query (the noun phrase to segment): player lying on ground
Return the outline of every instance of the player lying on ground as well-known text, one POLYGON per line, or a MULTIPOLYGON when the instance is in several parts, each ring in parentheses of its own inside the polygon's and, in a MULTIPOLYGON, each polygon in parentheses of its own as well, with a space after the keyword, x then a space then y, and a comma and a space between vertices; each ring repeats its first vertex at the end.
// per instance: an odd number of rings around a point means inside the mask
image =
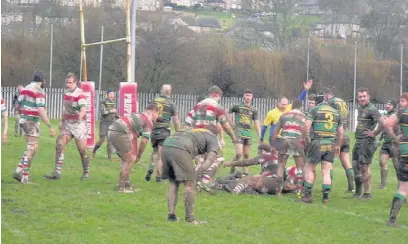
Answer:
MULTIPOLYGON (((254 158, 239 161, 225 162, 223 167, 243 166, 245 167, 260 164, 261 166, 261 171, 259 175, 247 176, 240 179, 235 179, 231 180, 230 178, 217 180, 211 187, 213 189, 223 189, 235 194, 245 193, 254 194, 252 193, 269 194, 275 194, 279 192, 280 184, 280 180, 276 176, 278 169, 278 164, 277 157, 273 155, 271 146, 266 144, 258 145, 258 156, 254 158)), ((298 189, 296 183, 297 179, 296 174, 296 166, 287 171, 291 174, 287 175, 285 173, 283 189, 286 193, 298 189)))

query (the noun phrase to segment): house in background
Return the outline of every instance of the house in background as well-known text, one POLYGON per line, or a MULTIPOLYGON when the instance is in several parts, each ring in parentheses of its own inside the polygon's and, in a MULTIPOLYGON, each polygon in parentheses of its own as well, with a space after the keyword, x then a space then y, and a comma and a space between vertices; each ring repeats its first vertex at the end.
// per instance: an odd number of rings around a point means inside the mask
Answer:
POLYGON ((203 1, 193 0, 171 0, 170 2, 178 5, 179 6, 184 6, 191 7, 200 2, 201 2, 203 1))
POLYGON ((206 5, 208 6, 215 7, 223 9, 227 9, 228 6, 226 2, 222 0, 206 0, 206 5))
POLYGON ((344 18, 339 18, 339 20, 327 20, 313 24, 311 27, 311 33, 319 38, 326 39, 326 38, 335 39, 341 39, 345 40, 349 38, 354 38, 359 36, 361 31, 360 22, 357 18, 349 21, 344 18))
POLYGON ((303 14, 315 15, 318 14, 323 14, 323 12, 319 7, 319 0, 304 0, 297 4, 297 9, 298 13, 303 14))
POLYGON ((169 22, 177 28, 181 26, 185 26, 196 33, 206 33, 212 31, 221 29, 221 26, 218 20, 214 18, 204 17, 199 17, 195 18, 192 16, 181 16, 183 17, 178 17, 170 20, 169 22))

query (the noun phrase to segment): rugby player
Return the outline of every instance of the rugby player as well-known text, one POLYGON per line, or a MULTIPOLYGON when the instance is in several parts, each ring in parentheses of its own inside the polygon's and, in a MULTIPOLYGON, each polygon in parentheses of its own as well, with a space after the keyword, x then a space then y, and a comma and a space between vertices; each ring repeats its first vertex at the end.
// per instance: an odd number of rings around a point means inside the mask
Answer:
POLYGON ((112 123, 109 128, 108 135, 108 139, 112 145, 113 145, 121 159, 121 163, 119 181, 117 189, 119 192, 126 193, 133 193, 135 189, 130 182, 130 175, 133 164, 138 163, 142 156, 151 135, 153 125, 156 121, 159 115, 159 108, 154 104, 149 104, 143 113, 137 114, 133 114, 129 117, 121 117, 112 123), (134 155, 133 148, 133 138, 137 138, 139 137, 143 137, 139 144, 136 155, 134 155))
POLYGON ((315 179, 315 170, 318 163, 321 163, 323 179, 323 203, 328 203, 329 199, 329 193, 331 190, 331 180, 330 173, 335 155, 339 154, 343 136, 343 129, 341 116, 336 109, 332 108, 327 102, 327 98, 322 94, 318 94, 316 97, 316 102, 317 106, 309 112, 307 118, 304 130, 307 147, 307 152, 308 160, 305 165, 304 171, 305 171, 304 187, 303 191, 304 195, 301 201, 308 203, 312 203, 312 190, 315 179), (312 139, 309 134, 311 130, 312 127, 313 134, 312 139), (336 131, 337 133, 337 140, 336 137, 336 131))
POLYGON ((13 174, 13 178, 22 183, 27 184, 31 183, 29 180, 29 171, 31 164, 39 145, 40 129, 40 120, 41 118, 49 129, 49 133, 51 137, 55 136, 55 132, 51 125, 45 109, 45 93, 43 89, 45 82, 44 75, 40 72, 36 72, 32 82, 20 91, 17 103, 15 105, 16 110, 20 111, 19 127, 23 130, 27 146, 25 151, 21 157, 18 165, 13 174))
POLYGON ((73 139, 75 139, 76 146, 81 158, 83 171, 82 173, 81 180, 85 180, 88 179, 89 173, 89 160, 86 149, 87 131, 86 120, 86 98, 84 92, 77 85, 77 77, 72 73, 68 73, 65 80, 66 89, 64 93, 63 102, 63 109, 62 116, 59 127, 60 129, 59 135, 56 142, 55 169, 51 174, 43 176, 47 179, 56 180, 61 179, 61 174, 64 162, 64 150, 67 144, 73 139))
MULTIPOLYGON (((102 146, 106 139, 108 131, 109 126, 117 119, 118 115, 116 107, 116 102, 115 93, 110 88, 107 92, 107 97, 103 100, 101 101, 100 106, 101 117, 100 119, 99 140, 94 147, 92 153, 92 158, 95 158, 96 151, 102 146)), ((112 160, 112 147, 109 141, 107 141, 107 155, 109 160, 112 160)))
POLYGON ((200 179, 204 171, 211 165, 217 157, 217 153, 220 149, 217 137, 218 131, 216 125, 212 124, 207 124, 200 128, 188 129, 185 131, 180 131, 166 139, 163 144, 162 158, 163 164, 163 176, 169 179, 169 183, 167 200, 168 204, 168 221, 178 221, 175 212, 178 196, 179 185, 184 183, 185 220, 191 224, 202 224, 206 222, 196 220, 194 215, 195 191, 196 178, 200 179), (199 169, 196 170, 192 162, 198 154, 207 154, 206 159, 199 169))
POLYGON ((159 97, 155 98, 152 102, 158 107, 159 111, 159 116, 157 120, 154 124, 152 133, 151 137, 151 141, 153 149, 151 156, 151 162, 147 173, 145 177, 145 181, 150 181, 151 176, 153 172, 155 165, 156 167, 156 182, 160 182, 162 178, 161 176, 162 172, 162 164, 161 157, 162 145, 165 139, 170 136, 170 122, 173 121, 175 131, 180 131, 180 123, 176 106, 170 99, 172 91, 172 87, 168 84, 164 84, 161 89, 161 93, 159 97))

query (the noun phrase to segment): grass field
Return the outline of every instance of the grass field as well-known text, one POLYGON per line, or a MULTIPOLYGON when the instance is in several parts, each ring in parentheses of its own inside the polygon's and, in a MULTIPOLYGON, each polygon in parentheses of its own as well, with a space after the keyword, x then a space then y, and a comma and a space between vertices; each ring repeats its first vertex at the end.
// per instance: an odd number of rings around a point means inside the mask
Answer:
MULTIPOLYGON (((378 152, 373 165, 373 199, 369 201, 354 199, 343 199, 346 183, 345 174, 337 160, 335 164, 334 184, 330 204, 323 206, 320 202, 321 179, 320 175, 313 193, 315 197, 313 204, 307 205, 295 202, 295 195, 286 195, 279 198, 272 196, 236 196, 221 192, 215 195, 198 193, 196 205, 196 215, 199 219, 209 221, 205 226, 189 226, 184 221, 184 208, 181 190, 177 214, 183 220, 177 223, 167 223, 166 183, 145 182, 144 177, 149 160, 150 148, 144 155, 142 162, 133 169, 133 183, 142 190, 135 193, 125 195, 112 191, 117 182, 119 168, 118 163, 106 160, 105 149, 101 149, 96 159, 92 160, 89 181, 80 182, 81 164, 73 142, 68 146, 65 153, 65 163, 61 180, 57 181, 47 181, 42 177, 54 169, 54 156, 55 138, 48 138, 47 129, 42 125, 42 136, 39 150, 33 162, 31 171, 32 181, 38 185, 21 185, 12 179, 11 174, 26 146, 22 138, 14 138, 10 130, 8 144, 2 145, 1 165, 2 199, 2 243, 134 243, 297 243, 387 243, 403 243, 408 238, 408 204, 402 209, 399 219, 400 228, 392 228, 385 225, 388 217, 390 203, 395 192, 396 178, 390 161, 389 183, 388 188, 381 191, 374 188, 379 182, 378 152)), ((230 142, 224 155, 230 160, 233 155, 233 149, 230 142)), ((259 168, 253 166, 250 173, 257 173, 259 168)), ((227 170, 223 169, 221 173, 225 174, 227 170)))

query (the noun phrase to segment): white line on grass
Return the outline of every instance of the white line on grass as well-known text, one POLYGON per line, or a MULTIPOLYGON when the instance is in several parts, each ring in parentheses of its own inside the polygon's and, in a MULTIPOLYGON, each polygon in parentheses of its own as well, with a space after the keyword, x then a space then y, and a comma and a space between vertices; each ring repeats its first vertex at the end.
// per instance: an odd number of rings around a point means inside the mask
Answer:
MULTIPOLYGON (((363 215, 352 212, 347 211, 328 205, 321 205, 309 204, 306 206, 318 206, 320 209, 321 207, 332 210, 336 212, 351 216, 357 217, 361 219, 364 219, 369 221, 374 222, 385 225, 386 223, 386 221, 377 218, 373 218, 363 215)), ((282 196, 280 196, 279 199, 282 199, 287 200, 291 202, 295 202, 295 200, 294 199, 282 196)), ((400 225, 398 226, 401 228, 408 229, 408 226, 400 225)))

